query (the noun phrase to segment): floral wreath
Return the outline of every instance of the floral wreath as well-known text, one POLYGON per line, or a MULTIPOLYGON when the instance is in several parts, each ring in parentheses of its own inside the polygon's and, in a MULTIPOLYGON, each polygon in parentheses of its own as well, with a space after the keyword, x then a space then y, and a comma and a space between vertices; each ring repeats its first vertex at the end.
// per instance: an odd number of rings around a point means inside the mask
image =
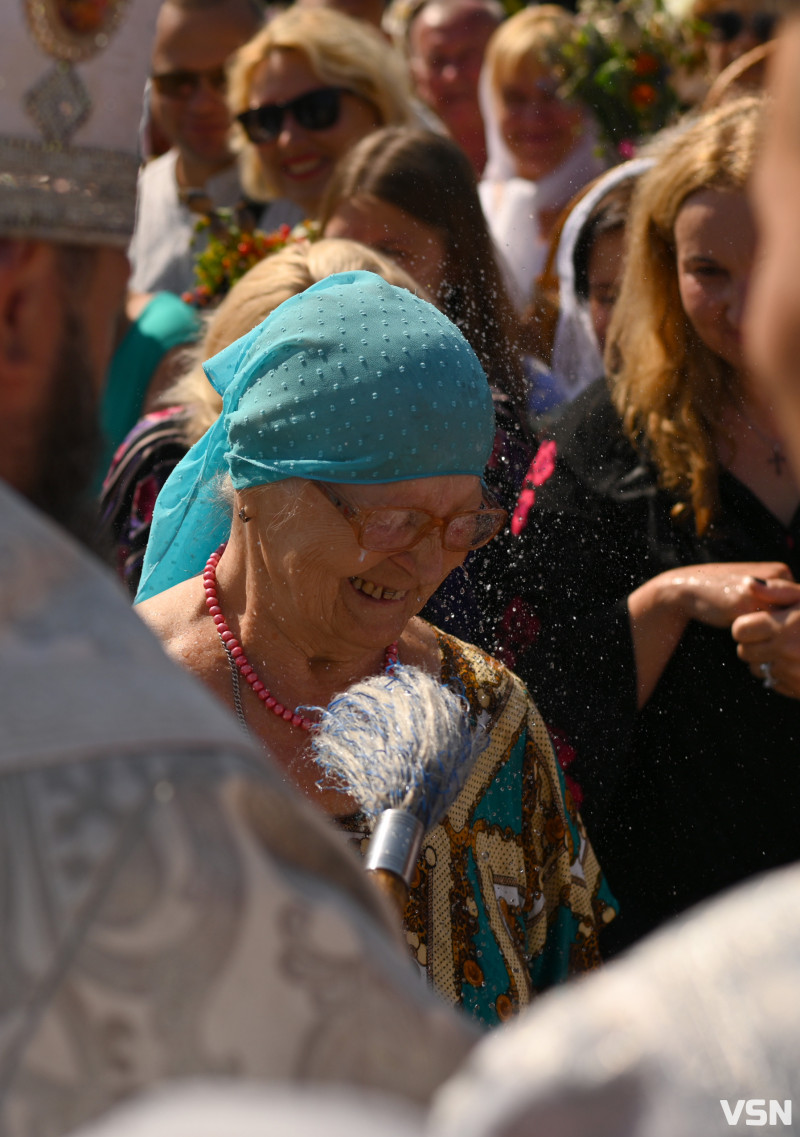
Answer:
POLYGON ((640 142, 669 124, 680 109, 679 97, 670 79, 690 59, 691 51, 685 28, 667 10, 661 0, 580 0, 575 31, 567 41, 555 49, 549 60, 562 74, 561 94, 566 98, 578 99, 592 110, 604 143, 616 158, 626 159, 633 157, 640 142))

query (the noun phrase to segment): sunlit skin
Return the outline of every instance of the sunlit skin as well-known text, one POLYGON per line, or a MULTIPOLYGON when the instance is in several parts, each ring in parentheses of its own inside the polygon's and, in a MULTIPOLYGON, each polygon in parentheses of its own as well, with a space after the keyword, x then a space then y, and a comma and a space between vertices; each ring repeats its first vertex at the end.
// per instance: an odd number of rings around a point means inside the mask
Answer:
MULTIPOLYGON (((300 652, 311 665, 341 660, 357 660, 362 653, 380 651, 399 636, 447 575, 463 562, 464 554, 443 549, 438 530, 409 550, 391 555, 361 549, 349 521, 311 485, 302 489, 296 521, 269 529, 282 510, 295 499, 295 486, 285 486, 266 495, 247 495, 247 511, 256 523, 243 528, 249 552, 262 561, 267 573, 256 573, 253 599, 284 644, 287 655, 300 652), (354 577, 403 594, 395 599, 374 599, 353 584, 354 577), (266 531, 269 540, 260 540, 266 531)), ((334 487, 345 502, 360 509, 394 506, 425 509, 440 517, 481 506, 481 485, 475 476, 429 478, 383 485, 334 487)), ((219 566, 220 583, 241 576, 243 550, 234 542, 232 564, 226 567, 227 552, 219 566)))
MULTIPOLYGON (((381 125, 377 111, 370 102, 346 92, 342 97, 340 117, 334 125, 324 130, 305 130, 290 113, 285 116, 280 134, 275 141, 258 145, 259 157, 279 196, 289 199, 305 210, 308 216, 316 217, 321 199, 337 161, 362 138, 381 125)), ((253 108, 266 104, 285 103, 299 96, 329 85, 319 79, 304 56, 295 50, 275 50, 253 72, 248 105, 253 108)))
POLYGON ((484 127, 478 100, 478 85, 485 47, 499 22, 487 9, 468 3, 441 5, 434 3, 427 4, 412 22, 409 34, 409 65, 417 94, 443 121, 453 137, 462 147, 478 173, 482 171, 486 158, 484 127))
MULTIPOLYGON (((217 569, 218 595, 227 621, 262 680, 286 706, 327 705, 335 694, 357 680, 381 672, 386 646, 398 640, 400 660, 437 674, 440 663, 435 637, 426 624, 414 618, 445 577, 463 562, 465 554, 444 550, 438 528, 411 549, 390 555, 361 549, 349 521, 312 485, 294 480, 236 494, 231 539, 217 569), (398 596, 378 599, 363 591, 363 582, 392 590, 398 596), (241 507, 250 520, 243 522, 237 515, 241 507)), ((136 607, 163 641, 170 653, 207 683, 227 705, 231 705, 230 671, 206 606, 202 579, 199 575, 136 607)), ((344 501, 363 510, 387 506, 424 509, 439 517, 480 507, 483 495, 479 479, 473 476, 444 476, 380 485, 334 487, 344 501)), ((293 780, 333 814, 349 808, 338 793, 320 794, 316 786, 319 773, 304 753, 309 739, 266 710, 246 684, 242 700, 249 726, 293 780)))
POLYGON ((370 195, 364 195, 340 201, 325 228, 325 237, 348 238, 359 242, 389 257, 405 270, 433 297, 439 296, 446 270, 447 256, 444 238, 439 231, 393 205, 370 195))
POLYGON ((624 229, 620 228, 608 232, 599 234, 595 239, 588 258, 588 301, 591 320, 598 344, 601 350, 605 347, 606 335, 618 293, 624 265, 624 252, 625 236, 624 229))
POLYGON ((503 79, 497 90, 499 129, 512 154, 518 176, 537 182, 554 171, 566 160, 583 133, 583 110, 559 97, 557 79, 547 70, 524 69, 503 79))
POLYGON ((695 331, 704 344, 738 371, 744 368, 742 345, 742 319, 755 247, 755 230, 751 212, 744 193, 703 190, 687 198, 678 215, 674 230, 679 291, 684 309, 695 331))
MULTIPOLYGON (((236 51, 257 30, 257 23, 243 0, 232 0, 227 4, 195 10, 183 10, 168 4, 163 6, 159 15, 152 64, 153 74, 160 74, 183 70, 205 72, 222 67, 236 51)), ((179 151, 178 180, 182 185, 203 186, 208 178, 233 162, 229 144, 230 118, 224 91, 216 91, 206 78, 189 98, 171 98, 151 90, 151 107, 160 129, 169 142, 179 151)))

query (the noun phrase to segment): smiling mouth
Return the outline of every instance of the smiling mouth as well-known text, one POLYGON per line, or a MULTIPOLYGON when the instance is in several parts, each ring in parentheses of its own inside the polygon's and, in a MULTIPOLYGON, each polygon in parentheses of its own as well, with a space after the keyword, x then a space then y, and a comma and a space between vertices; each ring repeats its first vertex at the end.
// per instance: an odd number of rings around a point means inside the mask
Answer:
POLYGON ((310 157, 287 161, 283 163, 282 168, 285 175, 292 179, 303 180, 315 176, 323 170, 327 165, 325 158, 310 156, 310 157))
POLYGON ((350 581, 354 588, 375 600, 402 600, 407 594, 407 590, 392 590, 365 580, 359 577, 350 577, 350 581))

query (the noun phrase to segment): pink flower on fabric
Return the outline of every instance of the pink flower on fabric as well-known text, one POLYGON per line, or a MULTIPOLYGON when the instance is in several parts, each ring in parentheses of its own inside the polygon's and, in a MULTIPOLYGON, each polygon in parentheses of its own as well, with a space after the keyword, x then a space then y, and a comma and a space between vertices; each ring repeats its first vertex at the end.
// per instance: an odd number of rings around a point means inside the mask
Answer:
POLYGON ((544 484, 552 475, 555 469, 555 464, 557 453, 556 441, 548 440, 541 444, 530 466, 523 483, 523 488, 519 496, 511 523, 511 531, 517 537, 525 528, 530 510, 535 502, 535 488, 544 484))
POLYGON ((635 143, 629 139, 624 139, 618 143, 617 150, 620 156, 624 160, 631 160, 636 156, 637 150, 635 143))

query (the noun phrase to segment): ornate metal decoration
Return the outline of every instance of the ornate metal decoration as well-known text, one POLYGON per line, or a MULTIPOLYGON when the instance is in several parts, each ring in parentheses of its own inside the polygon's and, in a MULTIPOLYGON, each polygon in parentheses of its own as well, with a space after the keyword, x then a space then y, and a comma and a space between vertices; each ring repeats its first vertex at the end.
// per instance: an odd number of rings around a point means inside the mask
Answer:
POLYGON ((42 136, 47 143, 59 146, 67 146, 76 130, 86 121, 92 106, 89 94, 75 69, 70 64, 60 63, 48 71, 24 96, 26 110, 35 122, 42 136))
POLYGON ((88 59, 106 48, 111 36, 119 24, 129 0, 23 0, 29 24, 36 42, 45 53, 62 61, 74 63, 88 59))

